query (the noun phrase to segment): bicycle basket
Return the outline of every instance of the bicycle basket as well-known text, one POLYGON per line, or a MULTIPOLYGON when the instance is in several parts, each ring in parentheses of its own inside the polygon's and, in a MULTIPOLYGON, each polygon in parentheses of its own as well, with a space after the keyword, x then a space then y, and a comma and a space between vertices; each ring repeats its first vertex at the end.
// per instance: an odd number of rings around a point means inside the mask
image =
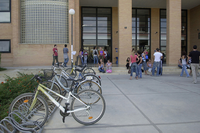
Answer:
POLYGON ((51 80, 54 76, 54 71, 51 69, 46 69, 42 71, 44 72, 44 78, 48 80, 51 80))

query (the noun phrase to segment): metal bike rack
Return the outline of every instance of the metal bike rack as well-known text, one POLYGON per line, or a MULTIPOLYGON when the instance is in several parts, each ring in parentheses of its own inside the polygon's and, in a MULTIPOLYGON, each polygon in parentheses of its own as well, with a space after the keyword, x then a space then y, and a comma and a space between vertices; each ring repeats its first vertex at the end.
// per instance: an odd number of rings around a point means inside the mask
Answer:
MULTIPOLYGON (((38 124, 38 128, 40 129, 36 130, 32 129, 28 130, 25 128, 21 126, 26 124, 26 125, 31 122, 28 118, 30 115, 34 114, 34 110, 32 111, 28 114, 21 110, 27 109, 28 110, 30 106, 31 105, 29 105, 25 103, 22 104, 18 107, 18 110, 14 110, 13 112, 9 113, 9 115, 0 121, 0 133, 15 133, 17 131, 24 133, 41 133, 43 129, 44 125, 43 127, 40 127, 38 124), (16 115, 14 116, 20 119, 21 123, 17 122, 16 120, 12 118, 12 115, 16 115)), ((56 110, 58 106, 52 105, 48 108, 50 108, 47 120, 48 121, 49 119, 56 110)), ((61 100, 60 101, 61 103, 61 100)), ((33 124, 33 121, 32 122, 33 124)))

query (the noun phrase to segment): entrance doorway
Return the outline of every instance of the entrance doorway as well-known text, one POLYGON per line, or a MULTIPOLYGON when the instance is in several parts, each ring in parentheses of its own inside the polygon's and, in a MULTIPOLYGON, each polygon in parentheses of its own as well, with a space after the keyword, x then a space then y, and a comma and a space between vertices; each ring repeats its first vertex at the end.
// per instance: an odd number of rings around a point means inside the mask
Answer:
POLYGON ((139 50, 139 51, 143 52, 144 49, 146 49, 149 57, 151 56, 150 43, 150 37, 151 23, 150 25, 151 19, 151 10, 149 9, 139 9, 135 8, 133 9, 132 10, 132 48, 134 48, 136 52, 137 51, 139 50))
POLYGON ((82 48, 87 50, 88 54, 88 63, 93 63, 93 53, 94 47, 97 47, 98 50, 100 46, 104 50, 106 49, 108 52, 108 56, 111 61, 112 61, 112 8, 88 7, 82 7, 82 15, 81 20, 82 18, 82 48))

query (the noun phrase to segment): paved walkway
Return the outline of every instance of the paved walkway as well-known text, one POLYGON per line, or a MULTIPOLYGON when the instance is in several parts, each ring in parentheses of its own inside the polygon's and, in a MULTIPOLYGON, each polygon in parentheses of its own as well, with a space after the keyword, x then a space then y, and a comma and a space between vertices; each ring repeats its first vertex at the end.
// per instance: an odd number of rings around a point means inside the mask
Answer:
POLYGON ((198 84, 192 84, 192 78, 181 77, 180 78, 178 74, 174 75, 168 75, 170 74, 157 77, 153 77, 144 75, 142 79, 136 80, 129 80, 129 75, 101 75, 102 79, 102 83, 103 95, 106 101, 106 111, 102 119, 97 123, 93 125, 89 126, 85 126, 80 124, 75 121, 71 115, 66 118, 65 123, 62 123, 62 118, 60 115, 58 109, 55 113, 45 126, 43 132, 46 133, 64 133, 62 132, 71 133, 116 133, 200 133, 200 77, 198 77, 198 84))

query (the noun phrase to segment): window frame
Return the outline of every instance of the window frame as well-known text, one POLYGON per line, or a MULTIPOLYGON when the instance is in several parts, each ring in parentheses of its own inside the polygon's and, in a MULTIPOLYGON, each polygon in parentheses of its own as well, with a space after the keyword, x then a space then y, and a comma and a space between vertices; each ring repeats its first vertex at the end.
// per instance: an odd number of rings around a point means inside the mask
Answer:
POLYGON ((9 39, 0 39, 0 43, 2 41, 9 41, 9 51, 0 51, 0 53, 11 53, 11 40, 9 39))
POLYGON ((11 0, 9 0, 9 10, 3 10, 1 11, 0 9, 0 13, 3 12, 10 12, 10 21, 8 22, 1 22, 0 20, 0 24, 3 23, 11 23, 11 0))

